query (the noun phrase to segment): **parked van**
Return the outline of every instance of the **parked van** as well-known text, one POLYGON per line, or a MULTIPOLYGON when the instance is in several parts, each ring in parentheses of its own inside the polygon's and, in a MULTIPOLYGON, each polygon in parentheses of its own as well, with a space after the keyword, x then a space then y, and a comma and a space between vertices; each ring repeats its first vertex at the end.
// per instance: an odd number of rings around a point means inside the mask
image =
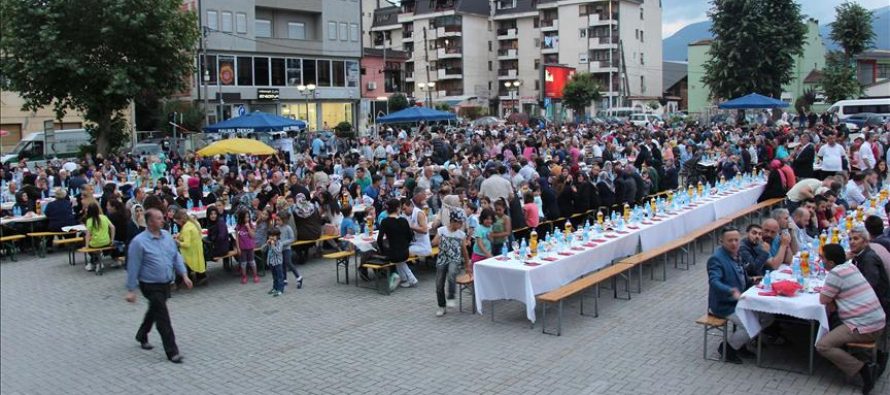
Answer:
POLYGON ((3 154, 0 160, 4 164, 17 162, 25 158, 28 167, 45 166, 46 162, 54 158, 63 159, 78 158, 80 154, 80 147, 90 145, 90 137, 86 129, 55 130, 54 143, 45 146, 45 137, 43 131, 31 133, 23 138, 10 152, 3 154))
POLYGON ((839 121, 843 121, 852 115, 863 113, 872 113, 876 115, 886 115, 890 116, 890 98, 879 98, 877 99, 868 99, 846 100, 842 100, 835 103, 827 110, 832 116, 836 116, 839 121))

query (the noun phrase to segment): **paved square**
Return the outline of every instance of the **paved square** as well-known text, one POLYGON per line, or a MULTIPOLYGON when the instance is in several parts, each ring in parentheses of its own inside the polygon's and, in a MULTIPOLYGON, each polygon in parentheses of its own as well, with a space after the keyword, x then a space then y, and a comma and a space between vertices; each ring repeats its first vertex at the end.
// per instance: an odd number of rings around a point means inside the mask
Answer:
MULTIPOLYGON (((149 336, 156 350, 141 351, 133 338, 146 306, 143 298, 133 306, 123 300, 124 271, 114 268, 101 277, 69 265, 64 254, 56 253, 40 260, 24 254, 18 262, 2 262, 0 317, 0 390, 3 394, 122 393, 479 394, 859 394, 859 384, 847 383, 837 369, 818 357, 814 376, 756 367, 749 359, 742 366, 702 360, 702 329, 692 322, 706 310, 707 288, 704 253, 689 272, 668 268, 668 282, 649 282, 647 269, 642 294, 634 294, 631 301, 614 300, 603 290, 599 318, 579 317, 577 298, 566 305, 562 337, 542 335, 540 323, 530 330, 521 303, 499 301, 494 322, 487 316, 450 312, 443 318, 435 317, 434 270, 419 269, 420 286, 383 296, 371 290, 336 284, 333 261, 315 260, 301 268, 307 281, 300 291, 291 285, 283 297, 270 298, 271 276, 264 277, 262 283, 242 285, 218 266, 212 268, 210 286, 176 293, 169 303, 178 342, 186 363, 177 366, 165 360, 157 331, 149 336)), ((766 362, 790 368, 805 369, 804 335, 794 337, 795 345, 767 350, 766 362)), ((872 393, 890 394, 886 373, 872 393)), ((711 339, 710 350, 715 351, 719 340, 711 339)))

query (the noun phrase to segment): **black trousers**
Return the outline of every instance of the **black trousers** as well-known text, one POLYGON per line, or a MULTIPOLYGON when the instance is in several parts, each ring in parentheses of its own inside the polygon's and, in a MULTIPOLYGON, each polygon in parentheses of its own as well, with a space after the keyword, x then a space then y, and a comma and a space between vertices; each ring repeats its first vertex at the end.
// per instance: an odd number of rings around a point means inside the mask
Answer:
POLYGON ((148 283, 140 282, 140 289, 143 295, 148 301, 149 304, 143 321, 136 335, 137 340, 143 342, 147 341, 148 334, 151 330, 153 324, 156 326, 162 340, 166 355, 169 358, 179 354, 166 303, 167 300, 170 296, 170 285, 165 283, 148 283))

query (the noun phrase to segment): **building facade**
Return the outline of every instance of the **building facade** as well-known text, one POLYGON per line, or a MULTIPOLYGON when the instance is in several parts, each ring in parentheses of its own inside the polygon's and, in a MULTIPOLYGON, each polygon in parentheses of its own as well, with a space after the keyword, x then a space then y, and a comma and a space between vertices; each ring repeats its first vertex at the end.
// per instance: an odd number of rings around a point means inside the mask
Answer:
POLYGON ((204 51, 199 52, 197 62, 198 70, 193 79, 191 98, 201 106, 207 105, 210 123, 232 118, 246 112, 261 111, 307 121, 311 130, 329 129, 344 121, 356 124, 360 96, 361 12, 359 0, 199 0, 197 7, 205 36, 203 42, 204 51))
MULTIPOLYGON (((781 99, 791 104, 808 89, 818 89, 818 85, 808 81, 808 76, 811 80, 825 68, 826 49, 819 33, 819 25, 817 20, 809 19, 806 22, 807 30, 802 54, 796 57, 789 82, 783 85, 781 99)), ((702 114, 714 108, 715 104, 710 97, 710 91, 708 87, 702 80, 705 72, 704 65, 710 58, 708 51, 712 42, 711 39, 690 43, 688 47, 688 112, 702 114)))
POLYGON ((406 91, 419 102, 444 102, 452 106, 470 103, 488 103, 501 117, 515 110, 539 114, 543 101, 544 65, 561 65, 592 73, 600 84, 604 100, 597 106, 620 106, 629 96, 659 98, 662 92, 661 69, 661 2, 629 0, 595 1, 563 0, 402 0, 399 6, 377 8, 369 31, 369 44, 377 48, 386 47, 407 51, 409 58, 405 65, 406 91))

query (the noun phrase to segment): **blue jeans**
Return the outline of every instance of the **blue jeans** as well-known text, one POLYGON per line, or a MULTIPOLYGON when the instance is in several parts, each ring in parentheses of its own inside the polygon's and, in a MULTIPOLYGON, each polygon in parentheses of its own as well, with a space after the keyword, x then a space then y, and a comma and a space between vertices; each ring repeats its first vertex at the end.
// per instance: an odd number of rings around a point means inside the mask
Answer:
POLYGON ((273 279, 273 289, 277 291, 284 291, 284 275, 283 264, 271 266, 271 268, 273 279))
POLYGON ((289 248, 284 248, 282 251, 283 264, 282 267, 282 281, 287 281, 287 273, 289 270, 293 273, 296 278, 301 277, 296 267, 292 261, 292 250, 289 248))

